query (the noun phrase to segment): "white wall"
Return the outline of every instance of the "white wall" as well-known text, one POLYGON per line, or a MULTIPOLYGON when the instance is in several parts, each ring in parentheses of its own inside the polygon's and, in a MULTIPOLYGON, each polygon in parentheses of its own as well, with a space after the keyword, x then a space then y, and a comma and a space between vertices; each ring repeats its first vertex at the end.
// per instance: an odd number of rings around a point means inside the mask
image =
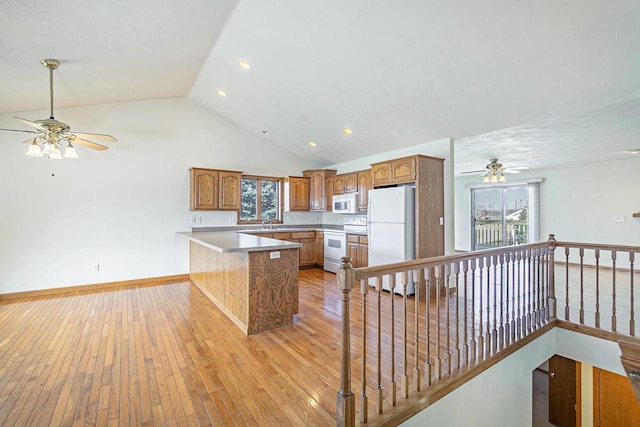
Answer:
POLYGON ((454 158, 453 141, 448 138, 441 140, 435 141, 365 157, 356 160, 338 164, 328 167, 330 169, 337 169, 339 174, 362 170, 370 168, 370 164, 407 156, 418 154, 441 158, 445 159, 444 164, 444 189, 445 247, 445 254, 452 254, 454 249, 454 234, 455 230, 454 225, 454 197, 453 170, 454 158))
MULTIPOLYGON (((625 376, 620 359, 620 350, 615 342, 609 341, 562 329, 555 328, 439 400, 403 424, 407 426, 422 426, 426 425, 455 427, 460 426, 488 427, 499 426, 530 426, 532 421, 532 371, 553 355, 557 354, 625 376)), ((583 401, 590 400, 585 395, 583 401)))
MULTIPOLYGON (((632 213, 640 211, 640 156, 635 156, 625 160, 559 168, 540 169, 516 175, 508 175, 508 181, 517 181, 532 178, 544 178, 541 188, 541 207, 540 239, 545 240, 550 233, 555 234, 557 240, 566 241, 640 246, 640 219, 633 218, 632 213), (624 216, 624 222, 615 222, 611 219, 615 216, 624 216)), ((471 250, 470 218, 470 189, 464 187, 469 183, 480 183, 480 177, 455 178, 455 248, 459 250, 471 250)))
MULTIPOLYGON (((55 161, 24 156, 28 145, 19 143, 29 135, 15 132, 0 132, 3 155, 0 159, 0 293, 6 293, 188 273, 188 248, 187 241, 175 236, 175 232, 191 229, 189 205, 189 166, 229 169, 274 176, 299 175, 301 171, 314 166, 207 111, 185 98, 176 98, 57 110, 57 119, 70 124, 75 131, 111 133, 119 139, 104 153, 77 146, 80 159, 55 161), (92 264, 100 264, 100 271, 93 271, 92 264)), ((235 212, 197 212, 203 219, 197 226, 235 225, 235 212)), ((47 111, 0 115, 0 128, 24 128, 13 116, 35 119, 46 118, 47 111)), ((291 221, 309 222, 297 216, 291 221)))

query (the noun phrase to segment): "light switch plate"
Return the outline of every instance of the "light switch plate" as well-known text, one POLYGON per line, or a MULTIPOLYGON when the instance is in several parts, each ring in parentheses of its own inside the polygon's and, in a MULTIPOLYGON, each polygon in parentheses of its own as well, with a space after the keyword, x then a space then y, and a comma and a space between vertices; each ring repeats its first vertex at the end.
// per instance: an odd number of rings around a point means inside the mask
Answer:
POLYGON ((614 216, 613 219, 614 222, 624 222, 624 216, 614 216))

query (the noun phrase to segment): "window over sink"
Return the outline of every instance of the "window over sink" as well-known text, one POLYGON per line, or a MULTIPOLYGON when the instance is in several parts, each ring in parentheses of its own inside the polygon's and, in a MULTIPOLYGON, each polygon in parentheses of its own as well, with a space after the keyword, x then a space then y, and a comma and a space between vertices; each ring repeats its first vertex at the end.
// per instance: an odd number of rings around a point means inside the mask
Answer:
POLYGON ((243 175, 241 182, 241 208, 240 212, 239 223, 259 223, 263 221, 269 221, 275 223, 282 222, 282 178, 250 175, 243 175))

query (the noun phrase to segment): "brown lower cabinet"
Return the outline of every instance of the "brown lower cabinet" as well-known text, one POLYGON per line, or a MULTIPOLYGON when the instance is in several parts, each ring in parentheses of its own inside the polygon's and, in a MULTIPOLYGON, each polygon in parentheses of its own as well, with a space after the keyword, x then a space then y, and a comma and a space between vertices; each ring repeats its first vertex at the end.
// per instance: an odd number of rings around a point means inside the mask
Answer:
POLYGON ((299 267, 307 267, 316 265, 323 266, 323 233, 314 231, 302 231, 300 232, 285 232, 263 233, 249 233, 260 237, 271 238, 299 243, 301 244, 299 251, 299 267), (318 255, 318 246, 319 248, 320 255, 318 255))
POLYGON ((347 234, 347 251, 348 255, 351 259, 351 263, 354 268, 367 267, 368 265, 368 240, 367 236, 352 234, 347 234))

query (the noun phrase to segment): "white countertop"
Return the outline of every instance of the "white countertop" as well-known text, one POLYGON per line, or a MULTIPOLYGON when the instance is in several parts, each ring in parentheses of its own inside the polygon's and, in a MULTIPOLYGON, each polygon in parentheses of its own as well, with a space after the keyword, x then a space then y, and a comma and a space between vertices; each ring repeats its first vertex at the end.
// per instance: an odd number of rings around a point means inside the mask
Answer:
POLYGON ((210 248, 219 252, 241 252, 262 251, 300 248, 301 244, 293 242, 262 237, 257 236, 235 231, 204 231, 200 232, 176 232, 176 234, 194 242, 210 248))

